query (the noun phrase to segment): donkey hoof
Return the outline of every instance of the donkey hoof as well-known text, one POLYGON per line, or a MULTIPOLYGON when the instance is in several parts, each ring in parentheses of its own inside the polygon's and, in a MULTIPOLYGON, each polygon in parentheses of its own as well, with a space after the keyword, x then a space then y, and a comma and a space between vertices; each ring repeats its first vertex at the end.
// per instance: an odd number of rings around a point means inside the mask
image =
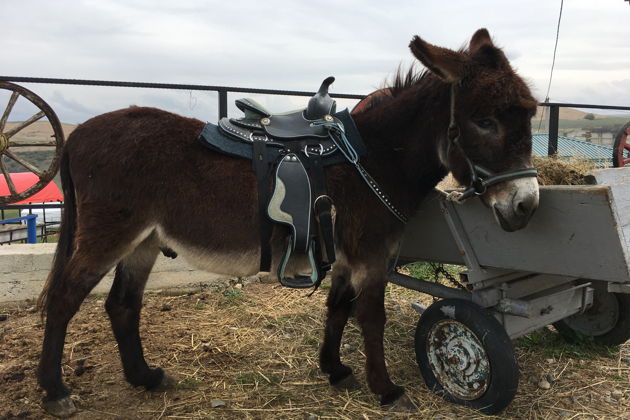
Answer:
POLYGON ((161 382, 155 387, 150 389, 150 391, 155 392, 162 392, 170 390, 175 388, 178 382, 175 378, 165 373, 164 373, 162 377, 161 382))
POLYGON ((351 391, 356 390, 360 388, 360 384, 352 373, 338 381, 332 384, 335 389, 340 390, 346 390, 351 391))
POLYGON ((57 400, 45 401, 43 403, 43 407, 46 412, 53 416, 61 418, 66 418, 70 417, 77 412, 75 405, 70 396, 67 396, 57 400))
POLYGON ((387 410, 392 412, 405 413, 412 413, 417 412, 418 408, 409 397, 405 394, 404 394, 396 400, 391 404, 387 405, 387 410))

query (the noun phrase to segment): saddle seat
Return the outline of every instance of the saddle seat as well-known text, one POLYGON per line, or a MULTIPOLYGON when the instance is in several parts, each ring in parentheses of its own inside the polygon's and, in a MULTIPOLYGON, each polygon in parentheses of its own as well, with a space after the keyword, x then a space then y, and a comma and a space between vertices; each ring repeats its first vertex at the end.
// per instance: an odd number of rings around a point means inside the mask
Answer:
POLYGON ((324 80, 317 94, 310 99, 306 108, 285 113, 273 114, 254 100, 246 98, 236 100, 235 104, 245 115, 241 118, 222 118, 219 122, 219 128, 229 135, 239 140, 252 143, 256 140, 262 140, 270 146, 285 147, 287 142, 307 140, 308 151, 325 155, 334 151, 336 147, 330 139, 330 134, 328 129, 316 123, 328 123, 341 122, 332 115, 336 110, 336 103, 328 94, 328 88, 334 80, 334 76, 324 80))

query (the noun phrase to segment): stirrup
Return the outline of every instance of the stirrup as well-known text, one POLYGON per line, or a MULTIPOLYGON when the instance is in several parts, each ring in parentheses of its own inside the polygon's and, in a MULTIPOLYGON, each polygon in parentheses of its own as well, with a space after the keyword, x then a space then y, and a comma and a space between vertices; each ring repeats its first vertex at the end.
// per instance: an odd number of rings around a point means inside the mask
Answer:
POLYGON ((286 287, 303 289, 304 288, 309 288, 318 285, 322 279, 322 274, 314 256, 314 250, 316 246, 316 240, 313 238, 311 239, 308 247, 307 254, 311 270, 311 274, 299 274, 293 278, 284 276, 286 268, 292 254, 293 248, 293 235, 289 235, 287 239, 287 246, 277 272, 278 278, 281 284, 286 287))

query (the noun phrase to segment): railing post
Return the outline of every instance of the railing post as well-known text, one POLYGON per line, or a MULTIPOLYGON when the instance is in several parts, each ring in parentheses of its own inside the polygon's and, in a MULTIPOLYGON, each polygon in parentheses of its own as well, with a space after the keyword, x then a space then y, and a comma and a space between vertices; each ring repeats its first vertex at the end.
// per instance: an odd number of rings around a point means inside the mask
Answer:
POLYGON ((227 109, 227 90, 223 89, 219 89, 218 91, 219 109, 219 119, 226 117, 227 117, 227 109))
POLYGON ((31 244, 35 244, 37 241, 37 229, 36 220, 37 216, 36 214, 32 214, 25 217, 27 220, 27 243, 31 244))
POLYGON ((550 105, 549 123, 548 144, 548 156, 554 156, 558 151, 558 142, 559 120, 559 105, 550 105))

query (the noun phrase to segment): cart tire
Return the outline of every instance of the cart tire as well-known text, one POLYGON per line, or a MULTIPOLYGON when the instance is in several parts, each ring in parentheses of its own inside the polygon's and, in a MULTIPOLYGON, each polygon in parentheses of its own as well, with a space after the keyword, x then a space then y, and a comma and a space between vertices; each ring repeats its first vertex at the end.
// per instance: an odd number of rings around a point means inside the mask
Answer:
POLYGON ((630 294, 608 292, 605 285, 595 285, 592 307, 582 314, 577 314, 552 324, 565 340, 575 343, 580 341, 580 336, 592 337, 594 343, 607 346, 614 346, 624 344, 630 337, 630 294))
POLYGON ((416 359, 425 382, 430 389, 447 400, 462 405, 477 409, 486 414, 495 414, 507 406, 515 396, 518 386, 519 370, 512 343, 504 328, 488 311, 469 301, 458 299, 444 299, 433 304, 423 313, 418 323, 415 336, 416 359))
POLYGON ((622 167, 630 165, 630 146, 628 137, 630 136, 630 122, 628 122, 620 129, 615 138, 613 149, 613 154, 612 159, 614 167, 622 167))

